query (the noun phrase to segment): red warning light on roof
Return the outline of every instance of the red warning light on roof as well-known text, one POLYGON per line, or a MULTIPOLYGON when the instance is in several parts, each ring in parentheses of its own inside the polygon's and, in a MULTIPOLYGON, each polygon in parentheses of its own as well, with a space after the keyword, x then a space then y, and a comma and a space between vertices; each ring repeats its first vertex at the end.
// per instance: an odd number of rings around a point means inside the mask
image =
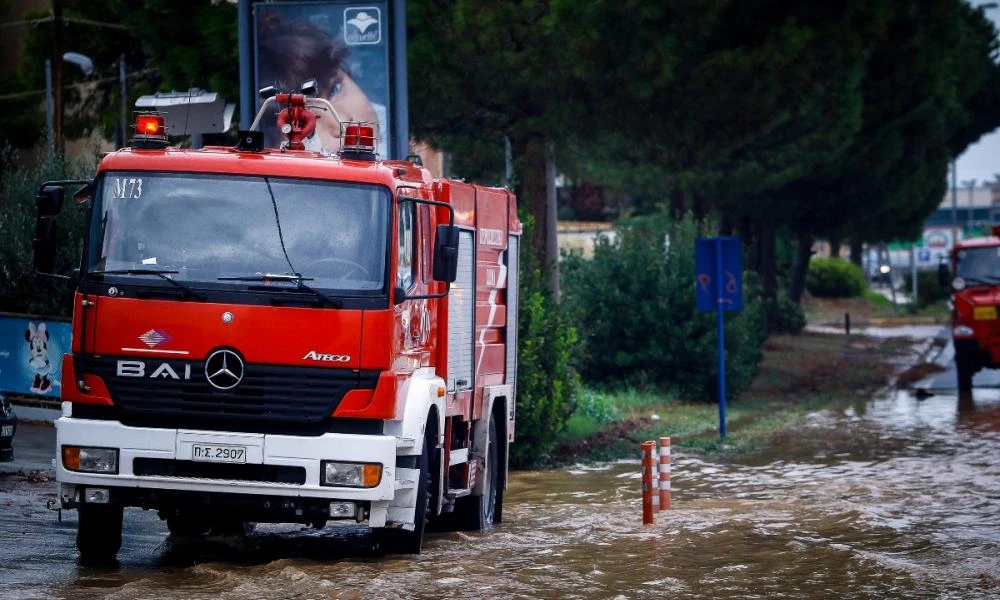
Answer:
POLYGON ((165 136, 165 129, 164 116, 157 114, 141 114, 137 116, 136 127, 136 135, 159 136, 165 136))
POLYGON ((375 129, 372 125, 354 124, 348 124, 345 128, 343 150, 354 152, 375 152, 375 129))

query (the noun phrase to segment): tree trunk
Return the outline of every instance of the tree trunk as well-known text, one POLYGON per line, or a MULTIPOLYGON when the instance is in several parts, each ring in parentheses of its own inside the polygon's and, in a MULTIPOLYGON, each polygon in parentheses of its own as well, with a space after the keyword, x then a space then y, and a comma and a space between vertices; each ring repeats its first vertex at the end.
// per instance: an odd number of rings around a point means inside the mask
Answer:
POLYGON ((720 223, 719 230, 720 236, 730 236, 734 235, 735 224, 731 215, 727 213, 722 213, 720 223))
POLYGON ((53 54, 52 58, 53 104, 54 117, 53 122, 53 137, 56 155, 62 155, 64 147, 62 134, 64 121, 63 76, 63 35, 62 0, 52 0, 53 54))
POLYGON ((829 242, 830 246, 830 254, 831 258, 840 258, 841 240, 838 238, 831 238, 829 242))
POLYGON ((744 216, 739 219, 737 231, 743 241, 744 246, 747 250, 748 263, 746 269, 759 273, 759 264, 756 251, 757 243, 757 239, 753 225, 749 218, 744 216))
POLYGON ((549 216, 548 203, 549 188, 546 169, 547 163, 546 141, 542 136, 524 135, 512 137, 512 151, 518 175, 517 180, 519 184, 517 191, 520 206, 526 209, 533 222, 530 244, 539 266, 547 276, 546 281, 553 282, 553 271, 558 269, 558 250, 550 256, 549 235, 556 236, 557 224, 554 218, 549 216))
POLYGON ((545 200, 546 208, 546 223, 545 230, 546 254, 548 269, 548 277, 554 301, 559 304, 561 298, 559 273, 558 220, 557 192, 555 183, 556 175, 556 165, 554 144, 550 141, 546 141, 545 150, 544 174, 546 190, 545 200))
POLYGON ((768 330, 773 331, 777 324, 776 302, 777 298, 776 231, 775 226, 771 223, 761 224, 758 233, 758 246, 759 272, 762 278, 763 287, 762 294, 769 307, 768 314, 768 330))
POLYGON ((670 195, 670 211, 673 218, 678 221, 682 219, 685 211, 685 199, 683 190, 678 186, 673 188, 670 195))
POLYGON ((850 243, 850 261, 859 267, 862 267, 863 253, 863 243, 858 239, 852 239, 850 243))
POLYGON ((794 302, 799 303, 804 292, 806 275, 808 271, 809 261, 813 253, 812 248, 814 241, 813 236, 808 234, 800 234, 798 241, 796 257, 788 292, 789 298, 794 302))
POLYGON ((703 223, 708 213, 708 201, 705 195, 700 192, 692 194, 693 201, 692 205, 692 209, 696 222, 703 223))

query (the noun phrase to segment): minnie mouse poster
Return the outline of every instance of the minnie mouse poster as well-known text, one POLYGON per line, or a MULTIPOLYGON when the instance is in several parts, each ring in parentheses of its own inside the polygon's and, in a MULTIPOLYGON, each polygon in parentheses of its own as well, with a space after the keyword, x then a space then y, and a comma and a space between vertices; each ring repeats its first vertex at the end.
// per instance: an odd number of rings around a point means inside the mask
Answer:
POLYGON ((25 332, 24 336, 29 346, 30 354, 28 365, 34 374, 31 391, 43 394, 49 392, 52 388, 52 381, 50 376, 53 372, 53 368, 48 356, 48 346, 49 334, 43 321, 36 325, 29 321, 29 328, 25 332))

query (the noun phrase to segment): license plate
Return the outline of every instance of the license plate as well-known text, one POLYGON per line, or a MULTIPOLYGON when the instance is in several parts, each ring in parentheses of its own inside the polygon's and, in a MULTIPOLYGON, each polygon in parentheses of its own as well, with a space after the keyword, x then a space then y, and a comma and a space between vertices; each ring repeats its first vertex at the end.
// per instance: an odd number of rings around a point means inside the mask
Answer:
POLYGON ((996 306, 982 306, 980 307, 974 307, 974 320, 992 320, 997 318, 996 306))
POLYGON ((5 425, 0 428, 0 437, 12 437, 14 433, 14 425, 5 425))
POLYGON ((198 461, 236 463, 246 463, 247 455, 246 446, 228 445, 223 445, 193 444, 192 449, 191 460, 198 461))

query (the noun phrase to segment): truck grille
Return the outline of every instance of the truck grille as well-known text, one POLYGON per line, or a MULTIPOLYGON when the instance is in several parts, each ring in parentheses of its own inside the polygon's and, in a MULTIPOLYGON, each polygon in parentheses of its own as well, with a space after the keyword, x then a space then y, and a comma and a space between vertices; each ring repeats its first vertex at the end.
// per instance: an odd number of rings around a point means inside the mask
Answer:
POLYGON ((99 376, 105 381, 123 423, 137 425, 258 432, 297 431, 297 426, 320 425, 328 419, 348 391, 359 388, 374 389, 379 373, 374 371, 253 364, 246 364, 243 380, 231 390, 220 390, 211 386, 205 378, 203 361, 167 361, 175 378, 161 368, 159 377, 150 377, 165 362, 156 360, 145 360, 144 376, 119 376, 117 357, 103 357, 85 362, 87 371, 99 376))

